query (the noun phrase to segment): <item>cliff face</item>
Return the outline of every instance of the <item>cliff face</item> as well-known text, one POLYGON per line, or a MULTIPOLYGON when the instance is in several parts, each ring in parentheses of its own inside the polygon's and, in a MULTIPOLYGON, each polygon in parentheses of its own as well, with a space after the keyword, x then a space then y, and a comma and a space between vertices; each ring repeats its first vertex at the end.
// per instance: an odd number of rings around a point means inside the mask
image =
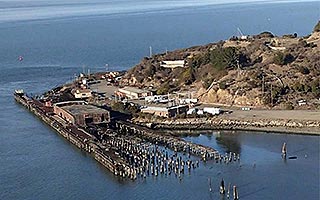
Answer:
POLYGON ((222 41, 201 46, 197 46, 156 55, 150 58, 144 58, 141 62, 126 73, 123 80, 123 84, 127 84, 144 87, 153 87, 159 95, 174 91, 187 91, 192 93, 193 97, 197 97, 203 102, 215 103, 244 106, 274 106, 291 108, 296 105, 297 100, 304 99, 312 103, 308 105, 317 105, 313 101, 320 97, 320 87, 319 83, 320 67, 320 33, 316 27, 311 35, 303 37, 299 37, 295 34, 276 37, 270 33, 266 32, 246 38, 239 38, 233 37, 226 41, 222 41), (185 60, 185 66, 171 69, 161 66, 162 61, 171 61, 174 60, 185 60))

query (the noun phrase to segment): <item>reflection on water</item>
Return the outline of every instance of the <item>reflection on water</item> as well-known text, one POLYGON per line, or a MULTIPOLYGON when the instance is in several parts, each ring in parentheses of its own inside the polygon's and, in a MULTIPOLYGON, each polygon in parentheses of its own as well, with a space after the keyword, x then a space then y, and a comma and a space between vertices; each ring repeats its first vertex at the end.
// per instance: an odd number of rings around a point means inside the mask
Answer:
POLYGON ((194 131, 190 133, 192 134, 186 132, 184 133, 180 131, 176 132, 183 136, 187 140, 196 143, 201 143, 201 144, 210 142, 209 143, 209 147, 210 146, 222 153, 229 153, 231 152, 239 154, 241 153, 241 141, 239 138, 239 134, 233 131, 216 131, 212 132, 194 131))
POLYGON ((215 177, 215 184, 219 184, 219 179, 224 178, 225 181, 230 182, 239 186, 240 196, 241 199, 281 199, 282 195, 286 195, 286 199, 319 199, 320 170, 319 166, 320 160, 320 136, 299 135, 295 135, 241 131, 217 131, 211 132, 207 132, 202 132, 196 136, 186 136, 185 140, 213 147, 222 153, 232 151, 241 152, 240 162, 233 164, 214 164, 211 162, 206 163, 201 172, 211 177, 215 177), (287 142, 288 159, 283 160, 281 156, 281 150, 283 142, 287 142), (292 155, 295 159, 289 159, 292 155), (304 187, 300 186, 302 182, 304 187))
POLYGON ((231 134, 233 135, 227 134, 217 134, 216 138, 215 138, 218 145, 220 145, 227 153, 232 152, 239 154, 241 153, 241 144, 239 142, 237 134, 231 134))

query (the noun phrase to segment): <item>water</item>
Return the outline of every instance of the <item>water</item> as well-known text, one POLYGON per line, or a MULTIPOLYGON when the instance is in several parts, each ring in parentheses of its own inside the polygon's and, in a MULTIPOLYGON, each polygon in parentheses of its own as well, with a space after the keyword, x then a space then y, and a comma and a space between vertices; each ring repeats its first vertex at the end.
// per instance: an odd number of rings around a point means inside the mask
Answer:
POLYGON ((213 165, 213 169, 205 169, 210 176, 214 176, 217 181, 223 177, 226 182, 231 182, 239 186, 240 195, 241 199, 319 199, 319 193, 319 137, 315 136, 287 135, 265 133, 235 132, 227 132, 221 132, 205 133, 197 137, 186 137, 187 140, 207 145, 217 149, 221 152, 236 152, 241 154, 241 160, 239 165, 231 165, 227 167, 213 165), (281 149, 283 142, 287 142, 288 146, 288 156, 297 156, 297 160, 282 160, 281 155, 281 149))
POLYGON ((319 137, 288 135, 253 134, 249 133, 229 134, 211 134, 189 139, 205 144, 212 145, 222 151, 227 151, 230 146, 241 153, 241 170, 237 164, 225 167, 212 163, 208 163, 180 182, 175 178, 158 177, 136 182, 118 180, 87 155, 81 152, 59 136, 20 106, 15 103, 12 97, 13 89, 22 88, 31 93, 38 94, 58 85, 71 80, 74 74, 86 70, 95 71, 104 70, 106 62, 114 70, 128 69, 149 53, 149 45, 155 53, 212 42, 228 38, 237 33, 237 26, 246 34, 255 34, 267 30, 279 35, 296 32, 300 35, 308 35, 319 18, 320 6, 318 1, 298 3, 279 1, 275 3, 217 4, 232 1, 172 1, 168 3, 159 0, 147 1, 70 1, 47 1, 43 0, 31 1, 10 1, 0 2, 0 139, 0 199, 129 199, 194 199, 217 199, 217 187, 212 195, 208 191, 207 177, 211 175, 213 185, 217 185, 221 177, 238 185, 241 199, 319 199, 319 137), (287 141, 289 150, 298 156, 298 160, 289 160, 285 164, 278 155, 283 141, 287 141), (21 62, 16 60, 21 54, 25 59, 21 62), (307 190, 303 189, 300 183, 307 186, 307 190), (251 168, 256 162, 256 169, 251 168))

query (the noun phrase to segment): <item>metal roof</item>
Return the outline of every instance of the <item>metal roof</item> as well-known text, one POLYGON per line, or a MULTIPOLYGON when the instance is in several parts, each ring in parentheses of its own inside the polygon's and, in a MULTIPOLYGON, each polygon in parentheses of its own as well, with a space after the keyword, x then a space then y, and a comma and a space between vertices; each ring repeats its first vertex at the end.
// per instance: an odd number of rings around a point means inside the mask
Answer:
POLYGON ((133 87, 123 87, 125 88, 120 88, 119 91, 121 92, 122 91, 126 91, 136 93, 143 93, 150 92, 150 91, 137 88, 133 87))
POLYGON ((100 114, 109 113, 109 111, 92 105, 70 105, 68 106, 63 106, 62 109, 66 110, 68 112, 73 115, 86 114, 100 114))

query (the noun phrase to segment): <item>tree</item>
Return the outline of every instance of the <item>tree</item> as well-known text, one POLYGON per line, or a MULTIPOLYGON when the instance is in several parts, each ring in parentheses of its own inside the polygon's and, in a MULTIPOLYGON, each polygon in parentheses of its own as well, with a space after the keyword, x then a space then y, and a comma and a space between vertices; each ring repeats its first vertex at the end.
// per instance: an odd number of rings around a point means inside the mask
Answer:
POLYGON ((221 81, 219 84, 219 88, 223 90, 227 88, 227 86, 225 81, 221 81))
POLYGON ((214 68, 218 69, 219 70, 224 70, 230 68, 235 68, 237 65, 238 60, 239 62, 239 55, 236 51, 236 48, 232 47, 229 47, 225 48, 218 48, 211 50, 210 55, 210 61, 214 68))
POLYGON ((158 95, 163 95, 168 93, 170 89, 170 84, 168 83, 163 84, 156 92, 158 95))
POLYGON ((151 77, 155 74, 156 70, 156 67, 153 65, 148 66, 145 70, 145 74, 147 77, 151 77))
POLYGON ((311 92, 312 92, 314 96, 319 97, 320 95, 319 80, 314 80, 311 84, 311 92))
POLYGON ((305 74, 309 74, 310 72, 310 70, 306 67, 302 66, 298 66, 300 67, 298 68, 300 73, 305 74))
POLYGON ((290 63, 294 61, 294 57, 289 53, 278 52, 274 55, 274 59, 273 60, 275 64, 280 65, 285 65, 290 63))
POLYGON ((300 92, 304 91, 304 86, 299 82, 295 82, 292 88, 294 89, 292 90, 296 90, 294 91, 300 92))
POLYGON ((185 84, 188 85, 192 84, 195 80, 195 78, 194 71, 192 67, 188 67, 182 74, 181 80, 184 81, 185 84))

